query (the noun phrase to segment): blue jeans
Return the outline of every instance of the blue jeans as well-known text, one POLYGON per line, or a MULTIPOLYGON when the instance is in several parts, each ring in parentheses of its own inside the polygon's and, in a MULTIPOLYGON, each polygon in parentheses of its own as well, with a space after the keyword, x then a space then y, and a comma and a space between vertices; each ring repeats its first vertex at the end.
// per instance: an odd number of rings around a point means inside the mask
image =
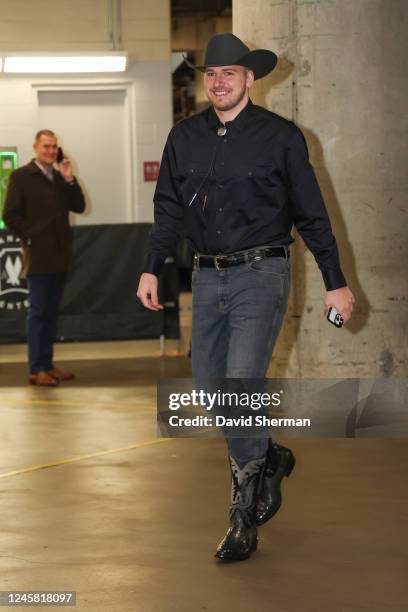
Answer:
POLYGON ((30 374, 36 374, 41 371, 48 371, 53 369, 53 345, 56 335, 57 319, 66 273, 49 273, 47 274, 34 274, 26 276, 29 292, 29 307, 27 319, 27 330, 28 352, 30 374))
MULTIPOLYGON (((244 263, 219 270, 212 268, 199 268, 195 264, 192 276, 193 306, 192 325, 192 371, 194 379, 217 378, 265 378, 275 344, 283 321, 287 306, 290 287, 290 259, 283 257, 270 257, 248 263, 244 263)), ((227 440, 230 454, 241 464, 264 455, 268 445, 268 438, 231 438, 227 440)))

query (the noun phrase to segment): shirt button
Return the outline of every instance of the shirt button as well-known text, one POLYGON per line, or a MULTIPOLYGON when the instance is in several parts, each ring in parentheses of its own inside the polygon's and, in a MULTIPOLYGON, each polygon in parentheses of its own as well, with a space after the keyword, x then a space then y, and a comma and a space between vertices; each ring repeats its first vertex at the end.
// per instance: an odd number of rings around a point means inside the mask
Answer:
POLYGON ((248 174, 249 178, 250 177, 253 175, 252 171, 249 171, 248 174))
POLYGON ((223 140, 224 144, 227 143, 227 138, 223 138, 225 139, 223 140))
POLYGON ((219 235, 222 233, 221 230, 217 230, 216 234, 217 233, 219 235))
POLYGON ((223 161, 219 163, 221 164, 219 165, 224 166, 225 164, 225 162, 223 161))
POLYGON ((223 210, 222 206, 221 208, 220 206, 218 209, 219 212, 222 212, 223 210))
POLYGON ((222 184, 218 184, 217 187, 218 189, 222 189, 223 187, 223 185, 222 184))

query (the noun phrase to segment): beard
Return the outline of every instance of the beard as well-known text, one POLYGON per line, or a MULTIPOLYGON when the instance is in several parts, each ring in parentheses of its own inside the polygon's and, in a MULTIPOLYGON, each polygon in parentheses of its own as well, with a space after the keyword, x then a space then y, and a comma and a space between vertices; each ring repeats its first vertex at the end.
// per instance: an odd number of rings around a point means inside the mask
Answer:
POLYGON ((246 84, 243 84, 241 90, 232 93, 232 94, 225 96, 225 100, 224 98, 219 99, 215 94, 208 96, 214 107, 216 109, 220 111, 227 111, 231 110, 237 106, 243 99, 246 93, 247 89, 246 84))

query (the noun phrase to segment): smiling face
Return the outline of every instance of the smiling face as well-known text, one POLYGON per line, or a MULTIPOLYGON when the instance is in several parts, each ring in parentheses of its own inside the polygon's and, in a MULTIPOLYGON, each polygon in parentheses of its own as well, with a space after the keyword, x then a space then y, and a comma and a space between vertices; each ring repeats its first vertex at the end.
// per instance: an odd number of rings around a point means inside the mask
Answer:
POLYGON ((204 83, 206 93, 208 98, 212 103, 215 109, 221 112, 230 111, 237 108, 245 106, 248 100, 249 94, 248 90, 251 86, 254 80, 254 76, 252 71, 238 65, 214 67, 205 68, 204 83))
POLYGON ((52 166, 56 160, 58 143, 57 138, 53 136, 42 134, 34 144, 33 147, 36 154, 36 158, 39 163, 46 166, 52 166))

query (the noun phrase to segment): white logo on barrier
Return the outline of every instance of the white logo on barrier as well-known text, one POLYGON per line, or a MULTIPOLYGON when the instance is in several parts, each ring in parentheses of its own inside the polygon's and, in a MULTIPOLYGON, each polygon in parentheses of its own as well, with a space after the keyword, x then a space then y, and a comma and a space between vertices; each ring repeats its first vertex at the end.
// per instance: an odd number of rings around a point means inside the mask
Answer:
POLYGON ((10 235, 0 236, 0 310, 6 310, 10 311, 27 309, 28 305, 28 292, 26 280, 20 276, 23 268, 21 249, 19 245, 19 240, 10 235))
POLYGON ((7 256, 5 264, 5 268, 8 275, 8 279, 6 279, 6 283, 8 283, 13 286, 20 286, 20 275, 22 268, 22 263, 21 256, 17 256, 13 262, 11 256, 7 256))

